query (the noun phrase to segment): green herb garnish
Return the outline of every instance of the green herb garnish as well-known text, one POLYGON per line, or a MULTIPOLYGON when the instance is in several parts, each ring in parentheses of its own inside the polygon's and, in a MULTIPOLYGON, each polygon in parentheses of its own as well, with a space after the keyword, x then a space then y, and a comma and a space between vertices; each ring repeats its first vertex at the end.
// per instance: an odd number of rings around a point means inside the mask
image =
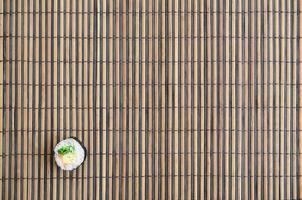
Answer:
POLYGON ((69 153, 73 153, 75 151, 75 147, 72 145, 67 145, 69 146, 64 146, 59 149, 58 148, 58 153, 62 155, 68 154, 69 153))

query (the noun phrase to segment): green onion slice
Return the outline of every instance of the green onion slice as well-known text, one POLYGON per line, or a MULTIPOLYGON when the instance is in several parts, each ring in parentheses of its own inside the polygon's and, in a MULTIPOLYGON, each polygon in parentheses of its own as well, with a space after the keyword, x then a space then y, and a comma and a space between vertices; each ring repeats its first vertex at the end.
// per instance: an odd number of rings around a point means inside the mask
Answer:
POLYGON ((68 146, 64 146, 59 149, 58 148, 58 152, 60 155, 64 155, 69 153, 73 153, 75 151, 75 147, 72 145, 66 145, 68 146))

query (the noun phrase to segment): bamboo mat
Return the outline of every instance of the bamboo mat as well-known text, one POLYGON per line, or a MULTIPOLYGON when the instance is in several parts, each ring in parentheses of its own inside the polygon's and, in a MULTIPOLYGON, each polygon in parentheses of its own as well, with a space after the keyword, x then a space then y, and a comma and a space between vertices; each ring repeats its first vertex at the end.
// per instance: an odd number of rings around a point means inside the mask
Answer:
POLYGON ((212 0, 103 0, 51 0, 5 0, 0 2, 0 108, 0 194, 3 199, 302 199, 301 164, 300 156, 302 152, 300 111, 301 77, 300 59, 302 52, 300 48, 302 2, 298 0, 212 0), (57 142, 70 136, 76 137, 84 143, 88 152, 85 162, 78 170, 70 172, 61 171, 55 164, 52 149, 57 142))

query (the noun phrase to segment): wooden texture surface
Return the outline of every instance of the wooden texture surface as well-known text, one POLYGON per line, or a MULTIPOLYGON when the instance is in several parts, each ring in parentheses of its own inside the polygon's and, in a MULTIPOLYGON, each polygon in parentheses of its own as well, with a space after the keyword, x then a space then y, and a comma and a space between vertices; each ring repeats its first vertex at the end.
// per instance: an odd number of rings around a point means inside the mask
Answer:
POLYGON ((298 0, 184 0, 103 0, 52 0, 2 0, 0 4, 0 131, 0 193, 2 199, 296 199, 302 199, 301 164, 302 143, 301 130, 301 86, 302 82, 301 57, 301 18, 302 2, 298 0), (52 149, 57 142, 71 136, 76 137, 84 143, 88 152, 86 160, 78 170, 64 173, 55 165, 52 149))

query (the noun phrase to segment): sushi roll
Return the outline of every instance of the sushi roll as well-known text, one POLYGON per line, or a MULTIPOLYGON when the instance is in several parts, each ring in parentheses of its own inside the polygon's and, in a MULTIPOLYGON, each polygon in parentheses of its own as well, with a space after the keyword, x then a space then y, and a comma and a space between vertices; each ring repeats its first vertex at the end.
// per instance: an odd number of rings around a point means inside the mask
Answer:
POLYGON ((70 171, 75 169, 81 165, 85 159, 86 155, 86 150, 85 148, 77 139, 73 138, 69 138, 61 141, 55 146, 54 151, 55 160, 57 164, 61 169, 70 171))

